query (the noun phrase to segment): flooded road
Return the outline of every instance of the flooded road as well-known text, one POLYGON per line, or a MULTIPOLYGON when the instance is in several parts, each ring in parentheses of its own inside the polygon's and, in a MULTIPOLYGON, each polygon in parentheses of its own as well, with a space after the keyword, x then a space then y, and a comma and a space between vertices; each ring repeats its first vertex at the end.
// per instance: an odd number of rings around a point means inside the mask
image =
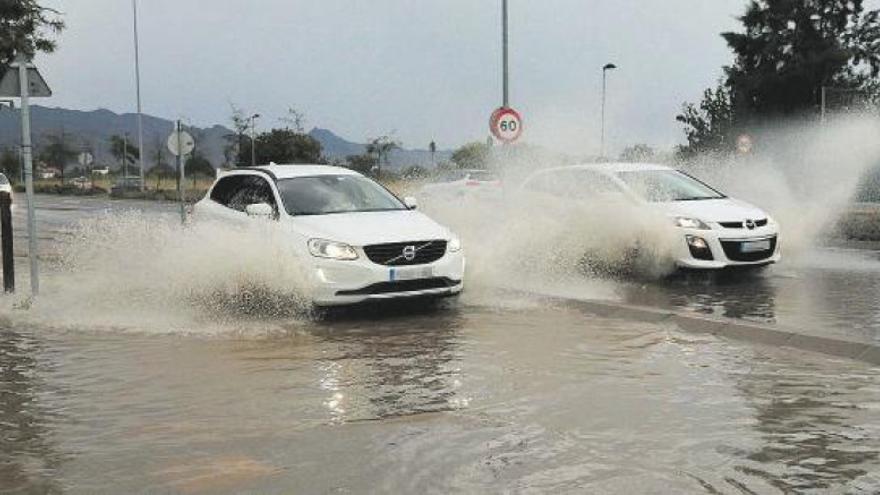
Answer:
POLYGON ((794 491, 873 493, 880 488, 880 370, 856 363, 684 334, 666 326, 606 320, 534 302, 515 301, 519 309, 496 310, 466 306, 426 309, 407 316, 360 315, 322 322, 279 322, 262 338, 155 335, 3 327, 1 415, 0 485, 8 492, 130 493, 135 492, 210 493, 248 491, 254 493, 494 493, 499 492, 596 493, 788 493, 794 491))
MULTIPOLYGON (((604 319, 534 296, 519 296, 483 289, 438 305, 335 312, 325 317, 239 317, 218 322, 206 319, 164 332, 119 325, 83 326, 58 319, 43 322, 23 316, 28 310, 5 309, 0 321, 0 493, 586 493, 875 493, 880 491, 880 369, 857 362, 679 332, 676 326, 604 319)), ((817 249, 815 260, 774 268, 749 280, 682 280, 665 283, 607 282, 567 288, 583 297, 594 296, 797 325, 862 339, 877 339, 878 260, 875 252, 817 249)), ((47 258, 69 221, 100 214, 107 201, 40 198, 47 258)), ((143 208, 148 216, 175 218, 173 205, 125 203, 143 208)))

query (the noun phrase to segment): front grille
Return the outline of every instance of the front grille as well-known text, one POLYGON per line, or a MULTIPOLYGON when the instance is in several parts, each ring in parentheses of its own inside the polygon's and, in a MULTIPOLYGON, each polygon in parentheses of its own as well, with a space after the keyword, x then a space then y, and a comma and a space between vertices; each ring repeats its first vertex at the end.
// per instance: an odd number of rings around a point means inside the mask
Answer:
POLYGON ((418 241, 394 243, 370 245, 363 248, 368 258, 373 262, 381 265, 392 266, 404 266, 426 264, 436 261, 443 257, 446 252, 447 241, 441 240, 433 240, 429 241, 418 241), (403 251, 409 247, 416 251, 412 259, 407 260, 403 251))
POLYGON ((777 239, 775 236, 770 238, 770 247, 768 250, 745 253, 741 252, 741 245, 743 241, 730 241, 722 240, 721 243, 726 256, 729 260, 741 262, 754 262, 764 260, 770 258, 774 254, 776 247, 777 239))
POLYGON ((360 289, 339 291, 335 294, 340 296, 355 295, 372 295, 427 290, 432 289, 449 288, 460 284, 461 280, 455 280, 445 277, 436 277, 430 278, 412 280, 376 283, 360 289))
MULTIPOLYGON (((741 229, 745 228, 744 221, 740 221, 738 222, 718 222, 722 227, 730 229, 741 229)), ((768 225, 768 219, 764 218, 766 219, 755 220, 755 227, 761 227, 768 225)))

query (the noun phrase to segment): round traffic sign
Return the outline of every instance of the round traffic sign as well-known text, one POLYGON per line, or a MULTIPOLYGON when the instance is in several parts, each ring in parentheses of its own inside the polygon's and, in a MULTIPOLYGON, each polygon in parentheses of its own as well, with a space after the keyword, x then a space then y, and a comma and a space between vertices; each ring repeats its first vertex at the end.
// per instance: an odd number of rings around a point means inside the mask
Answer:
POLYGON ((504 142, 514 142, 521 136, 523 129, 522 119, 520 115, 515 109, 502 107, 493 112, 490 119, 490 131, 496 138, 504 142))
POLYGON ((187 131, 182 131, 178 132, 174 132, 168 137, 167 144, 168 148, 173 155, 177 156, 179 151, 183 155, 187 155, 193 151, 195 144, 193 137, 187 131), (180 137, 180 141, 178 144, 178 133, 180 137))
POLYGON ((86 167, 92 164, 94 161, 93 155, 89 152, 81 152, 78 157, 78 163, 82 166, 86 167))

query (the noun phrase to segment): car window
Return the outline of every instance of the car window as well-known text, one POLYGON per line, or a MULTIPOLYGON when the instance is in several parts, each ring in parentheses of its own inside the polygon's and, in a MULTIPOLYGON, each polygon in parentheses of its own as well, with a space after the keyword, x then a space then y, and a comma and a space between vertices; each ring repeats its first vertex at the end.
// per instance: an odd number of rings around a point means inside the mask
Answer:
POLYGON ((473 171, 468 174, 468 178, 471 180, 482 181, 495 181, 499 179, 496 174, 492 172, 486 171, 473 171))
POLYGON ((240 175, 231 175, 219 179, 212 189, 210 199, 224 206, 228 206, 233 195, 238 190, 244 176, 240 175))
POLYGON ((8 185, 9 183, 9 181, 5 174, 0 173, 0 185, 8 185))
POLYGON ((277 206, 271 186, 266 178, 258 175, 234 175, 221 178, 213 188, 211 194, 211 199, 231 209, 243 212, 248 205, 260 203, 270 204, 277 213, 277 206))
POLYGON ((677 170, 642 170, 638 171, 618 172, 618 177, 624 182, 638 195, 651 202, 689 201, 724 198, 724 195, 699 181, 677 170))
POLYGON ((448 171, 442 174, 437 178, 437 182, 453 182, 461 180, 466 177, 466 173, 462 171, 458 170, 448 171))
POLYGON ((279 180, 277 184, 286 211, 292 215, 314 215, 338 213, 401 210, 407 210, 406 206, 390 192, 370 179, 354 175, 320 175, 322 176, 304 177, 279 180))

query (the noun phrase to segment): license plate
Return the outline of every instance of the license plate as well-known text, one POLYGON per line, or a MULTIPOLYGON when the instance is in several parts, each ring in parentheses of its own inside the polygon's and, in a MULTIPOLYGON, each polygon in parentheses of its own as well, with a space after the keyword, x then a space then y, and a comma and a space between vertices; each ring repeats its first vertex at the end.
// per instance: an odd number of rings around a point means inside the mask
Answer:
POLYGON ((433 277, 434 271, 432 266, 424 266, 422 267, 397 267, 389 269, 389 281, 399 281, 420 279, 433 277))
POLYGON ((771 246, 770 240, 766 240, 750 241, 741 243, 740 248, 741 253, 749 253, 765 251, 769 250, 771 246))

